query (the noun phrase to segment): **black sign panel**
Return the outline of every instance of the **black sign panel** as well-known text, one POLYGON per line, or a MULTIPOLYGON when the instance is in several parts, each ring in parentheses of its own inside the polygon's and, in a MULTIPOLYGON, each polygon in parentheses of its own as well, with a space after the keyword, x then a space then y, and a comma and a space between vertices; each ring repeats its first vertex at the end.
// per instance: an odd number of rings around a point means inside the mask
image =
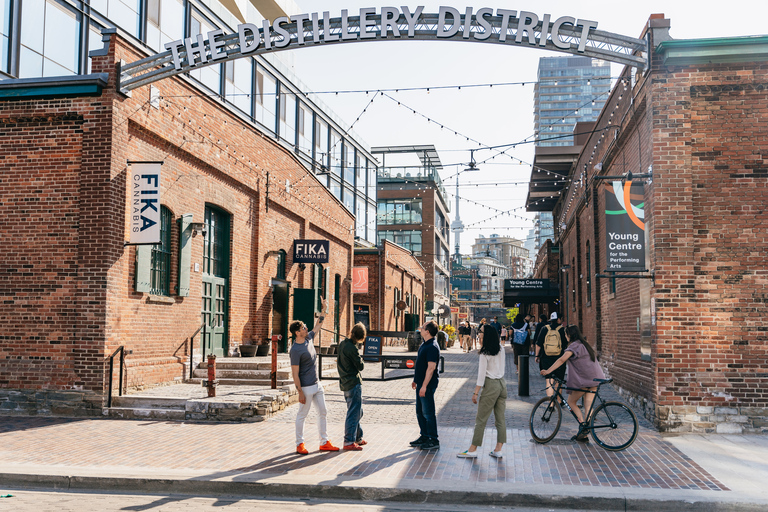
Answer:
POLYGON ((559 298, 559 290, 556 284, 547 279, 504 279, 504 295, 503 299, 505 307, 512 307, 518 303, 546 303, 554 301, 559 298))
POLYGON ((354 305, 354 323, 362 323, 366 327, 366 331, 370 331, 370 320, 369 305, 354 305))
MULTIPOLYGON (((365 340, 363 356, 376 356, 381 355, 382 345, 382 338, 377 336, 367 336, 365 340)), ((367 361, 375 361, 375 359, 368 358, 367 361)))
POLYGON ((293 263, 327 263, 329 260, 329 240, 294 240, 294 244, 293 263))
POLYGON ((605 235, 607 263, 607 271, 618 272, 633 272, 646 270, 645 256, 646 250, 645 244, 644 205, 644 187, 642 182, 627 182, 616 181, 606 183, 604 188, 605 202, 605 221, 606 231, 605 235))

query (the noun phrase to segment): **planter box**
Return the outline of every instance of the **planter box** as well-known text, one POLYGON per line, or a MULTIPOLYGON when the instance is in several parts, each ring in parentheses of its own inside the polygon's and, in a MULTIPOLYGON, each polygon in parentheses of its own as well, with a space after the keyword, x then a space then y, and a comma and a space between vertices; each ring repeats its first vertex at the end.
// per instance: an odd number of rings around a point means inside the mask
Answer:
POLYGON ((259 350, 260 345, 240 345, 239 350, 241 357, 254 357, 257 353, 258 348, 259 350))

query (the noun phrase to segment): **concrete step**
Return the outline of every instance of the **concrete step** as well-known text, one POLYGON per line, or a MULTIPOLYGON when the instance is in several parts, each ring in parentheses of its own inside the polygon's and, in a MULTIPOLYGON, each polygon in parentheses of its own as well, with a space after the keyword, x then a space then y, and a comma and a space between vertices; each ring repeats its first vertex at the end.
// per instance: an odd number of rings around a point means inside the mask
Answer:
POLYGON ((141 408, 125 407, 113 407, 107 410, 107 416, 111 418, 128 419, 155 419, 179 421, 185 420, 186 416, 186 411, 182 409, 141 408))
MULTIPOLYGON (((226 378, 217 378, 219 386, 229 385, 248 386, 271 386, 271 379, 267 378, 261 379, 248 379, 226 378)), ((290 379, 277 379, 277 386, 278 389, 284 386, 292 385, 294 380, 290 379)), ((201 384, 203 379, 201 378, 195 378, 189 379, 185 382, 201 384)))
POLYGON ((150 409, 173 410, 180 410, 184 412, 187 398, 146 397, 138 395, 127 395, 125 396, 112 396, 112 402, 113 408, 131 408, 150 409))
MULTIPOLYGON (((217 380, 227 379, 250 380, 257 380, 270 379, 270 370, 236 369, 222 369, 217 366, 216 375, 217 380)), ((292 379, 291 369, 278 369, 277 374, 278 380, 292 379)), ((203 379, 208 379, 207 368, 198 368, 193 371, 193 377, 203 379)))

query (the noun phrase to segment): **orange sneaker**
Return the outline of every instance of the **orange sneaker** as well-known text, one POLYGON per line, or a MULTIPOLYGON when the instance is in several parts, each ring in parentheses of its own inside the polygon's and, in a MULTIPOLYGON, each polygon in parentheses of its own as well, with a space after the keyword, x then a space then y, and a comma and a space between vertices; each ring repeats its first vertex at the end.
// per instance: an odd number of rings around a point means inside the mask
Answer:
POLYGON ((320 452, 321 451, 339 451, 339 448, 335 446, 329 441, 327 441, 327 442, 319 447, 320 452))
POLYGON ((348 451, 359 451, 363 449, 363 447, 356 443, 353 443, 348 445, 344 445, 343 450, 348 451))
POLYGON ((305 443, 300 443, 296 448, 296 452, 297 454, 306 455, 309 453, 304 444, 305 443))

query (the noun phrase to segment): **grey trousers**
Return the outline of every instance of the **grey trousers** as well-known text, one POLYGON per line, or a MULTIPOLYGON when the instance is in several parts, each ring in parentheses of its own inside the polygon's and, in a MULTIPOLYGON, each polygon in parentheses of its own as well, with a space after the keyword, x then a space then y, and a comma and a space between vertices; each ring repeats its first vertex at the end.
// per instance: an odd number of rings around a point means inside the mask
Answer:
POLYGON ((478 403, 478 408, 472 444, 476 446, 482 445, 486 424, 492 411, 494 413, 495 425, 497 432, 497 443, 506 443, 506 429, 505 414, 507 393, 505 379, 491 379, 486 376, 478 403))

